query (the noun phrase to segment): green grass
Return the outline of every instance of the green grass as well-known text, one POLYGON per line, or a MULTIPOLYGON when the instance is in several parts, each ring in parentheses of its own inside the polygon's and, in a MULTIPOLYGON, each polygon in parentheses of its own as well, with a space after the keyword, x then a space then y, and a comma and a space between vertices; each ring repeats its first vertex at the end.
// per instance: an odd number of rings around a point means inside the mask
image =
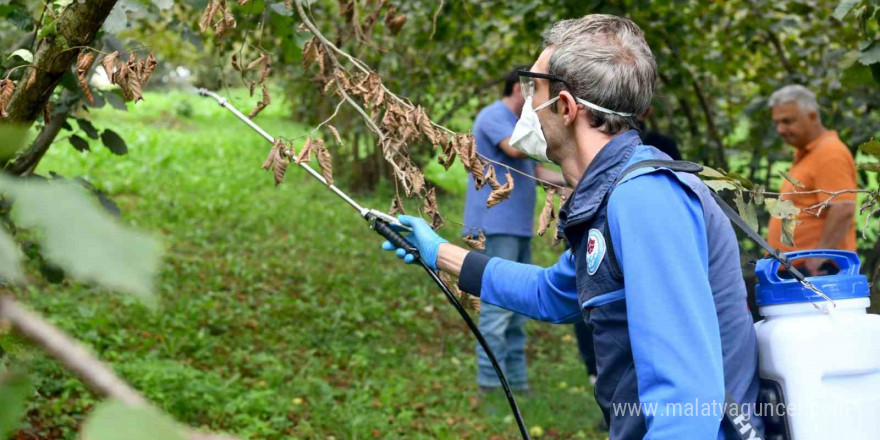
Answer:
MULTIPOLYGON (((352 210, 295 167, 290 168, 286 181, 276 189, 271 174, 259 169, 270 145, 210 100, 178 93, 150 94, 127 113, 102 108, 91 115, 96 127, 116 129, 128 143, 129 156, 115 156, 94 140, 91 152, 79 153, 62 139, 51 149, 37 172, 84 177, 119 203, 126 223, 157 235, 166 247, 166 258, 157 285, 161 306, 155 313, 127 297, 76 283, 48 284, 33 273, 34 283, 15 294, 85 343, 144 394, 180 421, 253 439, 517 438, 516 427, 501 395, 480 403, 476 399, 474 342, 461 321, 420 269, 404 265, 378 249, 381 241, 352 210)), ((569 327, 529 323, 529 373, 534 396, 519 400, 528 426, 544 428, 543 438, 603 439, 607 436, 594 428, 601 420, 569 327)), ((20 438, 77 438, 76 430, 97 400, 82 384, 41 353, 9 335, 0 336, 0 343, 18 367, 26 368, 37 388, 20 438)), ((272 133, 291 138, 303 134, 307 128, 287 120, 285 107, 274 104, 256 120, 272 133)), ((534 242, 536 262, 551 265, 560 249, 550 249, 547 236, 534 242)), ((461 219, 462 198, 449 196, 439 202, 450 218, 461 219)), ((362 204, 386 209, 391 194, 358 195, 362 204)), ((442 232, 448 237, 457 236, 459 226, 449 225, 442 232)), ((238 91, 234 101, 244 110, 250 105, 238 91)))

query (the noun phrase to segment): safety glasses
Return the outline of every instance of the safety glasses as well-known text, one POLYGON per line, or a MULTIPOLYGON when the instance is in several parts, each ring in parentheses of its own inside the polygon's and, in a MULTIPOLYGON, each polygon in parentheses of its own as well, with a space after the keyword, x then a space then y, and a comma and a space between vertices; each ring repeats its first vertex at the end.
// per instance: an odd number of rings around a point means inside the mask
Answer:
POLYGON ((525 99, 533 96, 535 88, 534 81, 535 78, 548 79, 546 80, 562 82, 570 91, 573 90, 570 84, 561 77, 557 75, 533 72, 523 69, 517 71, 519 78, 522 93, 525 99))

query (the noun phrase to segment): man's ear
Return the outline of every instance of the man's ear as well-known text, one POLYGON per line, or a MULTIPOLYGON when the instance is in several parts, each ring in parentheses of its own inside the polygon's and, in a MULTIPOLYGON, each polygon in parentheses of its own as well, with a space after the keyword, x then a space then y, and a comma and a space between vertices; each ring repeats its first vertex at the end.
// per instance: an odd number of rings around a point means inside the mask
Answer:
POLYGON ((811 122, 816 122, 818 119, 818 112, 814 111, 810 111, 808 114, 808 117, 811 122))
POLYGON ((562 90, 559 95, 559 99, 556 104, 562 117, 563 123, 566 125, 573 124, 580 109, 580 105, 576 100, 571 93, 566 90, 562 90))

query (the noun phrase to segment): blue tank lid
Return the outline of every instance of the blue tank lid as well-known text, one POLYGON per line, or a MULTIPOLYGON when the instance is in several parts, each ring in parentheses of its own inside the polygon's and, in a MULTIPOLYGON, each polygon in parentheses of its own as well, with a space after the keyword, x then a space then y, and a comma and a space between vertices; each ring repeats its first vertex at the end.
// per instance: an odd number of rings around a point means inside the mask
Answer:
MULTIPOLYGON (((806 258, 823 258, 833 260, 840 270, 837 274, 824 276, 806 277, 809 281, 830 298, 837 300, 870 297, 870 292, 867 277, 859 273, 860 262, 856 253, 848 251, 819 249, 793 252, 785 254, 789 260, 794 260, 806 258)), ((789 273, 783 269, 781 273, 779 270, 781 265, 776 259, 767 258, 757 261, 755 271, 758 281, 756 288, 756 302, 758 306, 766 306, 782 304, 805 303, 823 301, 823 298, 803 286, 796 279, 784 277, 789 273)))

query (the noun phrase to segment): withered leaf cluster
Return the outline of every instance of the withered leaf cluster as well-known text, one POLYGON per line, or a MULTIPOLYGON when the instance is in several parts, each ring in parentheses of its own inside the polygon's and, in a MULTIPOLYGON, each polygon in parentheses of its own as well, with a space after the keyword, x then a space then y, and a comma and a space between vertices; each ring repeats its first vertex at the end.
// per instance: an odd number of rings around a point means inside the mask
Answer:
POLYGON ((465 236, 463 239, 468 246, 473 249, 478 250, 485 250, 485 246, 486 238, 482 230, 478 230, 478 233, 477 237, 469 236, 465 236))
MULTIPOLYGON (((206 32, 209 27, 213 27, 215 37, 218 41, 229 35, 236 27, 236 20, 229 10, 227 4, 227 0, 211 0, 207 5, 200 20, 199 27, 202 33, 206 32)), ((239 0, 240 5, 248 2, 239 0)))
POLYGON ((248 87, 252 97, 257 85, 261 86, 261 99, 247 116, 252 119, 256 116, 271 103, 271 96, 265 83, 272 70, 272 64, 269 55, 265 53, 261 53, 259 57, 251 61, 247 65, 242 65, 239 59, 239 53, 233 54, 231 63, 233 68, 241 74, 242 79, 248 87))
POLYGON ((471 310, 477 313, 479 313, 481 305, 479 298, 471 295, 459 289, 456 283, 453 282, 449 275, 441 271, 439 274, 440 278, 446 285, 451 287, 457 300, 459 301, 466 310, 471 310))
POLYGON ((408 17, 404 14, 398 14, 397 9, 389 0, 376 0, 363 3, 372 3, 372 10, 368 12, 362 21, 359 7, 361 7, 356 0, 338 0, 340 13, 345 23, 344 29, 349 32, 343 37, 347 37, 353 34, 356 40, 360 44, 364 44, 371 45, 370 38, 383 10, 385 10, 384 22, 391 35, 397 35, 405 24, 408 17))
MULTIPOLYGON (((313 139, 308 137, 300 152, 296 157, 295 161, 297 164, 310 162, 313 155, 317 159, 322 174, 328 185, 333 185, 332 155, 326 147, 323 140, 319 138, 313 139)), ((291 158, 294 155, 292 147, 291 148, 291 158)))
POLYGON ((12 98, 15 91, 16 85, 11 79, 6 78, 1 80, 0 81, 0 118, 5 118, 8 116, 7 107, 8 103, 12 98))
MULTIPOLYGON (((273 146, 262 167, 264 170, 272 170, 276 186, 283 182, 287 168, 290 162, 285 151, 285 144, 279 139, 275 139, 273 146)), ((290 156, 294 155, 292 143, 290 146, 290 156)))
MULTIPOLYGON (((148 81, 158 64, 152 53, 148 54, 147 58, 137 59, 134 53, 130 53, 128 61, 119 60, 119 51, 103 56, 101 63, 108 77, 112 83, 120 86, 123 92, 123 99, 136 102, 143 99, 142 88, 148 81)), ((77 76, 80 84, 86 94, 87 98, 91 96, 86 85, 86 75, 88 71, 87 62, 89 67, 93 61, 83 57, 81 52, 77 65, 77 76)))
POLYGON ((552 222, 556 219, 555 200, 556 190, 553 188, 545 187, 545 199, 543 208, 539 217, 539 227, 537 232, 539 236, 543 236, 546 231, 550 226, 552 222))
POLYGON ((431 187, 428 191, 424 199, 424 204, 423 209, 426 215, 431 218, 432 227, 435 231, 442 227, 444 223, 437 204, 436 197, 435 188, 431 187))

